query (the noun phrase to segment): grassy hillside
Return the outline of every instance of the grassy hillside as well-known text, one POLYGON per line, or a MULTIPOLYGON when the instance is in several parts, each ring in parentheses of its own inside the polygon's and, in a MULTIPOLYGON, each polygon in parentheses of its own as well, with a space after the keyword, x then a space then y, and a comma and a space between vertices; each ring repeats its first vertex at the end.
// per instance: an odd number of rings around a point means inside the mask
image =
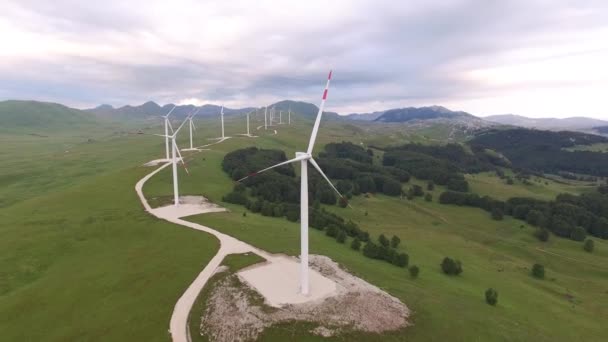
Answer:
MULTIPOLYGON (((92 128, 99 123, 96 117, 89 113, 54 103, 50 103, 33 101, 24 101, 11 100, 0 102, 0 132, 8 133, 11 132, 23 132, 31 134, 42 134, 52 132, 74 130, 85 128, 92 128)), ((78 134, 76 131, 74 135, 78 134)))
MULTIPOLYGON (((398 335, 376 336, 376 340, 455 340, 462 341, 479 340, 488 341, 511 340, 601 340, 608 330, 597 322, 598 317, 608 317, 605 289, 608 284, 608 243, 595 239, 597 250, 592 255, 583 251, 581 243, 553 237, 549 243, 540 243, 532 235, 534 229, 523 222, 509 218, 499 222, 490 219, 487 213, 479 209, 448 206, 416 200, 412 202, 379 195, 368 198, 358 197, 351 202, 354 209, 328 208, 344 217, 353 219, 376 237, 381 233, 400 236, 403 245, 400 249, 410 254, 410 263, 421 267, 420 279, 411 280, 406 271, 383 262, 368 259, 348 247, 337 243, 319 231, 311 229, 311 251, 331 257, 356 274, 388 291, 403 300, 414 312, 414 325, 398 335), (464 263, 464 273, 455 279, 441 274, 439 264, 444 256, 456 257, 464 263), (500 294, 498 307, 491 307, 484 302, 483 292, 489 287, 495 287, 500 294), (538 262, 546 265, 547 280, 536 280, 529 275, 531 265, 538 262)), ((232 139, 194 157, 190 164, 191 174, 197 176, 183 177, 183 186, 188 192, 201 193, 217 202, 234 184, 221 170, 220 163, 226 152, 252 144, 267 148, 283 148, 289 156, 300 146, 304 146, 307 132, 292 134, 281 128, 278 135, 254 139, 232 139)), ((267 250, 295 255, 299 253, 299 225, 283 220, 250 213, 243 218, 244 207, 225 204, 232 212, 197 216, 192 220, 212 227, 267 250)), ((273 328, 265 333, 264 340, 278 341, 296 337, 306 340, 319 340, 297 324, 273 328)), ((170 173, 167 169, 145 188, 147 197, 170 195, 170 173)), ((323 144, 342 134, 340 129, 327 129, 328 125, 322 128, 323 144)), ((546 198, 559 191, 553 182, 536 188, 546 198)), ((530 192, 519 183, 511 187, 522 192, 530 192)), ((436 200, 442 190, 438 186, 433 193, 436 200)))
MULTIPOLYGON (((10 167, 0 169, 2 208, 0 212, 0 249, 0 317, 3 340, 89 341, 167 341, 169 317, 177 299, 218 248, 216 240, 205 234, 153 219, 142 210, 134 191, 134 183, 151 170, 140 166, 142 162, 163 156, 163 140, 147 135, 120 135, 111 130, 82 131, 83 136, 95 136, 93 143, 82 137, 24 137, 0 152, 10 167)), ((311 228, 311 252, 328 255, 354 273, 400 298, 413 310, 413 325, 399 335, 365 336, 365 340, 455 340, 460 341, 537 340, 541 341, 602 340, 608 333, 607 327, 597 323, 608 318, 608 301, 605 292, 608 287, 608 243, 596 239, 596 252, 585 253, 578 242, 554 238, 544 244, 532 238, 532 228, 516 220, 493 221, 483 210, 377 196, 352 200, 353 209, 327 208, 359 223, 374 236, 397 234, 402 240, 401 250, 410 253, 410 263, 421 267, 419 279, 411 280, 405 270, 380 261, 371 260, 311 228), (465 273, 455 279, 441 274, 438 264, 445 255, 462 260, 465 273), (536 261, 546 266, 547 279, 540 281, 529 277, 529 267, 536 261), (499 291, 499 303, 495 308, 484 303, 483 292, 490 286, 499 291)), ((294 125, 268 129, 255 139, 234 136, 246 130, 244 118, 228 117, 226 133, 235 137, 202 152, 184 155, 189 164, 190 176, 180 170, 181 194, 202 194, 219 203, 234 183, 222 172, 220 162, 227 152, 250 145, 284 149, 289 156, 305 148, 312 123, 296 116, 294 125)), ((299 254, 299 224, 249 213, 243 218, 244 207, 225 204, 231 212, 191 218, 270 251, 299 254)), ((389 131, 336 122, 323 122, 316 152, 327 142, 349 140, 359 144, 398 144, 411 141, 429 141, 414 132, 389 131)), ((264 333, 264 340, 283 341, 297 335, 300 340, 319 340, 297 324, 273 328, 264 333)), ((163 197, 172 194, 169 169, 152 178, 144 189, 147 197, 163 197)), ((203 145, 219 133, 219 120, 199 120, 194 144, 203 145)), ((161 126, 153 126, 146 133, 159 132, 161 126)), ((433 193, 436 201, 442 188, 437 186, 433 193)), ((185 147, 186 133, 178 141, 185 147)), ((4 143, 10 136, 0 133, 4 143)), ((510 189, 524 189, 520 183, 510 189)))

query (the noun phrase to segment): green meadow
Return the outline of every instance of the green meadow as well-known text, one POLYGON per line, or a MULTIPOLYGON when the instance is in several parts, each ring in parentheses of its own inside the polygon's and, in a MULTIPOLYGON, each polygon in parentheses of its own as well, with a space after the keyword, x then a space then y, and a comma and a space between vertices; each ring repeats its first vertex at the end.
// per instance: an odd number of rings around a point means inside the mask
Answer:
MULTIPOLYGON (((23 135, 16 139, 2 134, 2 158, 10 161, 0 168, 0 235, 0 309, 2 340, 72 341, 76 340, 141 341, 168 340, 169 318, 175 302, 219 247, 217 241, 209 235, 154 219, 143 210, 134 191, 135 182, 153 169, 140 166, 144 161, 163 157, 165 147, 161 138, 117 133, 115 128, 98 128, 89 134, 43 137, 23 135)), ((355 197, 351 202, 353 208, 326 207, 347 219, 352 219, 375 238, 380 234, 400 236, 400 250, 410 254, 410 265, 420 266, 419 278, 412 280, 406 270, 381 261, 372 260, 349 248, 350 238, 343 246, 314 228, 309 231, 311 252, 329 256, 353 273, 398 297, 412 310, 412 326, 398 332, 381 336, 349 334, 336 340, 421 341, 569 341, 573 340, 602 341, 608 334, 608 327, 600 323, 608 318, 608 242, 596 239, 594 254, 584 252, 581 243, 553 237, 545 244, 533 238, 533 228, 511 217, 497 222, 481 209, 441 205, 436 202, 442 189, 436 186, 431 203, 419 198, 412 201, 380 195, 355 197), (464 272, 455 278, 442 274, 439 265, 445 255, 462 261, 464 272), (483 292, 491 286, 499 292, 497 307, 486 305, 483 292), (545 265, 546 279, 534 279, 528 274, 533 263, 545 265)), ((225 153, 248 146, 283 149, 288 156, 305 148, 312 124, 295 116, 295 125, 270 128, 266 132, 255 130, 260 120, 250 126, 258 138, 236 137, 245 131, 244 119, 227 117, 227 134, 234 137, 205 151, 184 154, 190 175, 180 168, 180 193, 202 195, 228 208, 230 212, 201 215, 189 218, 271 252, 299 254, 299 225, 280 218, 270 218, 249 212, 243 217, 244 207, 221 203, 221 199, 235 184, 220 168, 225 153)), ((366 146, 430 140, 429 136, 397 131, 386 133, 378 125, 370 128, 327 121, 322 123, 316 153, 328 142, 346 140, 366 146)), ((531 194, 548 199, 560 192, 579 192, 585 189, 549 181, 533 182, 532 189, 522 184, 507 185, 491 174, 468 175, 473 191, 499 198, 531 194)), ((284 341, 297 335, 299 340, 320 340, 306 332, 303 322, 271 328, 263 334, 263 340, 284 341)), ((152 178, 143 189, 147 198, 157 200, 173 193, 169 167, 152 178)), ((219 132, 218 120, 205 120, 197 124, 196 145, 204 145, 219 132)), ((161 126, 153 125, 146 133, 158 132, 161 126)), ((186 147, 187 133, 178 142, 186 147)))

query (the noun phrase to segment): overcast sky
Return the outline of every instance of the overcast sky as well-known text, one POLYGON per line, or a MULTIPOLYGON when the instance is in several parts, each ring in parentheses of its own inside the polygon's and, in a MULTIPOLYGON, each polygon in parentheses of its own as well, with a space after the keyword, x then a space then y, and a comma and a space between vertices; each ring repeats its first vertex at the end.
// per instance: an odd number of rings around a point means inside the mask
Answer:
POLYGON ((480 115, 512 113, 536 117, 589 116, 608 119, 606 100, 608 96, 608 1, 523 0, 519 1, 464 0, 344 1, 227 1, 161 1, 1 0, 0 5, 0 99, 32 99, 58 102, 80 108, 92 107, 102 103, 118 106, 154 100, 159 103, 218 103, 231 107, 260 106, 285 98, 319 103, 328 69, 335 69, 326 109, 344 114, 410 106, 439 105, 480 115))

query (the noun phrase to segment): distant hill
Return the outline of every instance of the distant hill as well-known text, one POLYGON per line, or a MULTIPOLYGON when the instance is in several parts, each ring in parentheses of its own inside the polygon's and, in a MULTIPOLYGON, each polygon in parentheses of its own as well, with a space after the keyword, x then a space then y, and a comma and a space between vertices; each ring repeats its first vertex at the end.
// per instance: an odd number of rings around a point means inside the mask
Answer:
POLYGON ((439 106, 433 106, 429 107, 418 107, 420 108, 413 107, 393 109, 388 110, 374 120, 377 122, 407 122, 417 120, 448 119, 453 121, 466 122, 479 122, 483 120, 465 112, 459 111, 452 111, 446 108, 439 106))
POLYGON ((344 116, 344 118, 351 119, 349 120, 364 121, 373 121, 377 119, 380 116, 386 112, 384 111, 377 111, 379 112, 367 113, 355 113, 344 116))
POLYGON ((585 117, 571 117, 562 119, 554 118, 529 118, 524 116, 510 114, 496 115, 486 117, 483 119, 501 124, 517 126, 528 128, 534 128, 552 130, 590 130, 594 127, 608 125, 608 121, 606 121, 585 117))
MULTIPOLYGON (((282 110, 284 113, 291 109, 292 113, 306 117, 311 118, 315 118, 318 113, 319 107, 311 103, 299 101, 288 100, 284 100, 275 103, 268 106, 269 108, 274 107, 277 111, 282 110)), ((324 111, 324 119, 335 119, 339 117, 338 113, 324 111)))
POLYGON ((508 158, 514 167, 526 170, 550 173, 568 172, 600 176, 608 176, 608 154, 604 153, 588 151, 569 151, 565 149, 579 145, 590 145, 600 143, 608 143, 608 138, 580 132, 564 131, 557 132, 553 131, 519 128, 512 129, 492 129, 480 132, 469 143, 475 150, 484 149, 490 149, 499 152, 508 158))
POLYGON ((33 133, 42 132, 63 131, 84 126, 93 126, 99 124, 99 120, 95 116, 90 113, 55 103, 32 101, 9 100, 0 102, 0 130, 10 132, 16 131, 33 133))
POLYGON ((608 135, 608 125, 604 126, 602 126, 594 127, 593 130, 594 131, 599 134, 606 135, 608 135))
MULTIPOLYGON (((128 105, 116 108, 106 104, 86 110, 88 112, 105 117, 133 119, 143 119, 149 117, 165 115, 173 108, 174 104, 168 104, 161 106, 152 101, 149 101, 137 106, 128 105)), ((180 105, 175 108, 171 115, 176 118, 183 118, 197 109, 200 109, 197 115, 201 117, 219 115, 222 106, 208 104, 198 107, 191 105, 180 105)), ((242 114, 254 109, 252 107, 238 109, 224 108, 225 115, 242 114)))

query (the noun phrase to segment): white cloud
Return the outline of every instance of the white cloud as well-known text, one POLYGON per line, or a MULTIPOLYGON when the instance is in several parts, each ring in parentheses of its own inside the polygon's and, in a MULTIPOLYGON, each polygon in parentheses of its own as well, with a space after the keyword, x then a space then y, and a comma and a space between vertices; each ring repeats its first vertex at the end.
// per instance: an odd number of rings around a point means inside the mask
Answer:
POLYGON ((150 99, 160 102, 224 103, 230 106, 260 106, 286 97, 317 102, 327 69, 336 70, 327 110, 362 112, 397 106, 441 104, 478 114, 510 112, 535 116, 592 115, 608 119, 608 113, 603 111, 603 89, 607 89, 608 27, 608 4, 602 0, 577 2, 544 0, 495 2, 476 0, 426 1, 256 1, 128 1, 107 0, 102 2, 6 0, 0 4, 0 42, 0 85, 2 97, 48 99, 72 105, 83 105, 140 103, 150 99))

